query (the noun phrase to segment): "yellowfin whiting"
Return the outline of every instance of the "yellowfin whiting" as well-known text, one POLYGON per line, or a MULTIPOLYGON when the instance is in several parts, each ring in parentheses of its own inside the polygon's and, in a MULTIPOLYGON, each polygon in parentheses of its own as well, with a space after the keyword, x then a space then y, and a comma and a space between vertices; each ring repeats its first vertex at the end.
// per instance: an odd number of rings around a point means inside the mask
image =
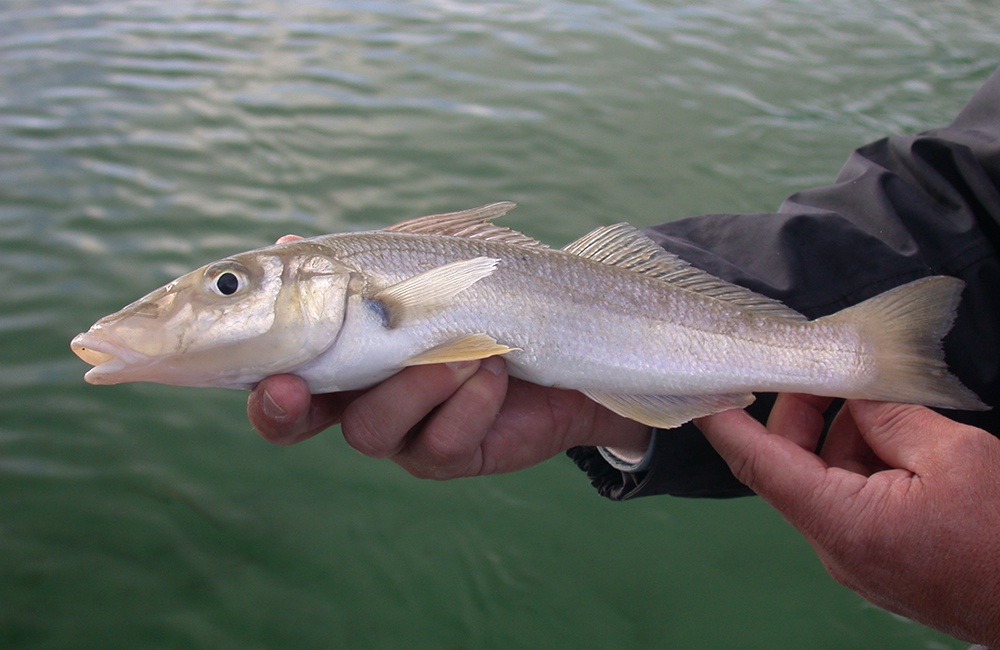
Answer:
POLYGON ((84 377, 92 384, 146 381, 177 385, 250 388, 269 374, 293 373, 306 380, 313 394, 362 388, 373 385, 410 365, 469 360, 504 354, 511 375, 539 384, 578 390, 614 412, 652 426, 671 428, 697 417, 752 403, 754 390, 917 403, 941 408, 979 410, 988 408, 946 369, 940 341, 951 327, 964 282, 943 275, 916 280, 837 313, 811 321, 781 303, 704 273, 665 251, 628 223, 602 227, 559 250, 491 222, 515 206, 503 201, 471 210, 412 219, 378 231, 327 235, 270 246, 215 262, 185 275, 98 322, 72 340, 72 351, 94 367, 84 377))

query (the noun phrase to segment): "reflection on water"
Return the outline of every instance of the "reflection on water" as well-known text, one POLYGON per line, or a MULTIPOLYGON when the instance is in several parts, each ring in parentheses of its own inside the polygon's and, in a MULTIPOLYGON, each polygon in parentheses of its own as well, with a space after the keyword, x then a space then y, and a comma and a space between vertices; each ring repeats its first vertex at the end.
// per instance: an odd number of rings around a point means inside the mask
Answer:
POLYGON ((238 393, 138 385, 101 389, 85 385, 67 341, 94 320, 192 267, 286 234, 375 227, 408 217, 511 198, 521 204, 508 223, 556 245, 599 225, 626 219, 640 225, 690 214, 768 210, 794 190, 830 180, 850 149, 884 133, 921 130, 947 121, 996 64, 1000 15, 983 2, 863 2, 844 6, 785 1, 653 5, 636 2, 189 2, 15 2, 0 7, 0 633, 3 647, 499 647, 652 645, 656 647, 962 647, 946 638, 887 616, 831 583, 801 540, 756 500, 712 504, 665 499, 619 505, 602 502, 564 458, 515 476, 442 484, 419 482, 385 463, 359 458, 334 433, 288 450, 268 447, 249 430, 238 393))

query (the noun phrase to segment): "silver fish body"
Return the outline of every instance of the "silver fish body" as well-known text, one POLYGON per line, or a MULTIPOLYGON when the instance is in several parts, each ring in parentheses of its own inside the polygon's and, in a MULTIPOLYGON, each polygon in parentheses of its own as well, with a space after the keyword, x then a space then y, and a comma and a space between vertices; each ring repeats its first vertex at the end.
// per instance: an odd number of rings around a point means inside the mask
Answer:
POLYGON ((788 391, 922 403, 947 408, 982 409, 984 404, 946 371, 939 342, 950 328, 963 284, 955 278, 933 277, 910 283, 829 317, 811 321, 775 301, 709 276, 667 253, 626 223, 600 228, 559 251, 491 222, 514 205, 502 202, 463 212, 419 218, 380 231, 327 235, 243 253, 194 271, 99 322, 72 341, 75 352, 95 366, 86 376, 93 383, 149 381, 182 385, 249 388, 268 375, 289 371, 304 378, 314 393, 370 387, 408 365, 505 355, 511 375, 539 384, 579 390, 616 412, 653 426, 672 427, 696 417, 751 403, 754 391, 788 391))

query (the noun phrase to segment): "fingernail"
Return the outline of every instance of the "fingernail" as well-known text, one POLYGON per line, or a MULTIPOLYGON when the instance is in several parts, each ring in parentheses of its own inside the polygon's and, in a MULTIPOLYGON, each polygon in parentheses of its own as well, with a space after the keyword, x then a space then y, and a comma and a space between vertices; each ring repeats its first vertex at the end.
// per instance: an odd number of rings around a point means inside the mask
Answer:
POLYGON ((265 388, 261 397, 261 407, 265 415, 272 419, 280 421, 284 420, 288 414, 274 399, 265 388))
POLYGON ((495 376, 499 376, 505 369, 505 363, 500 356, 491 356, 482 361, 481 368, 486 370, 495 376))

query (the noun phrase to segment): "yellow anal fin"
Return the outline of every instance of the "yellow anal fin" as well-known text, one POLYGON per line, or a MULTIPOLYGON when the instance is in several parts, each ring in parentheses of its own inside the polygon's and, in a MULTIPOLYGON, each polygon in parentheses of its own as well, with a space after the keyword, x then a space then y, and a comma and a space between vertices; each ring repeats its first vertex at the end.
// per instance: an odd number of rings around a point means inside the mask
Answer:
POLYGON ((642 395, 620 395, 591 390, 584 391, 588 397, 620 415, 653 427, 668 429, 677 427, 695 418, 702 417, 725 410, 746 407, 755 400, 753 394, 730 394, 687 396, 642 395))
POLYGON ((406 361, 406 366, 453 362, 482 359, 492 356, 505 354, 520 349, 510 347, 500 344, 490 336, 483 334, 471 334, 434 347, 419 354, 406 361))

